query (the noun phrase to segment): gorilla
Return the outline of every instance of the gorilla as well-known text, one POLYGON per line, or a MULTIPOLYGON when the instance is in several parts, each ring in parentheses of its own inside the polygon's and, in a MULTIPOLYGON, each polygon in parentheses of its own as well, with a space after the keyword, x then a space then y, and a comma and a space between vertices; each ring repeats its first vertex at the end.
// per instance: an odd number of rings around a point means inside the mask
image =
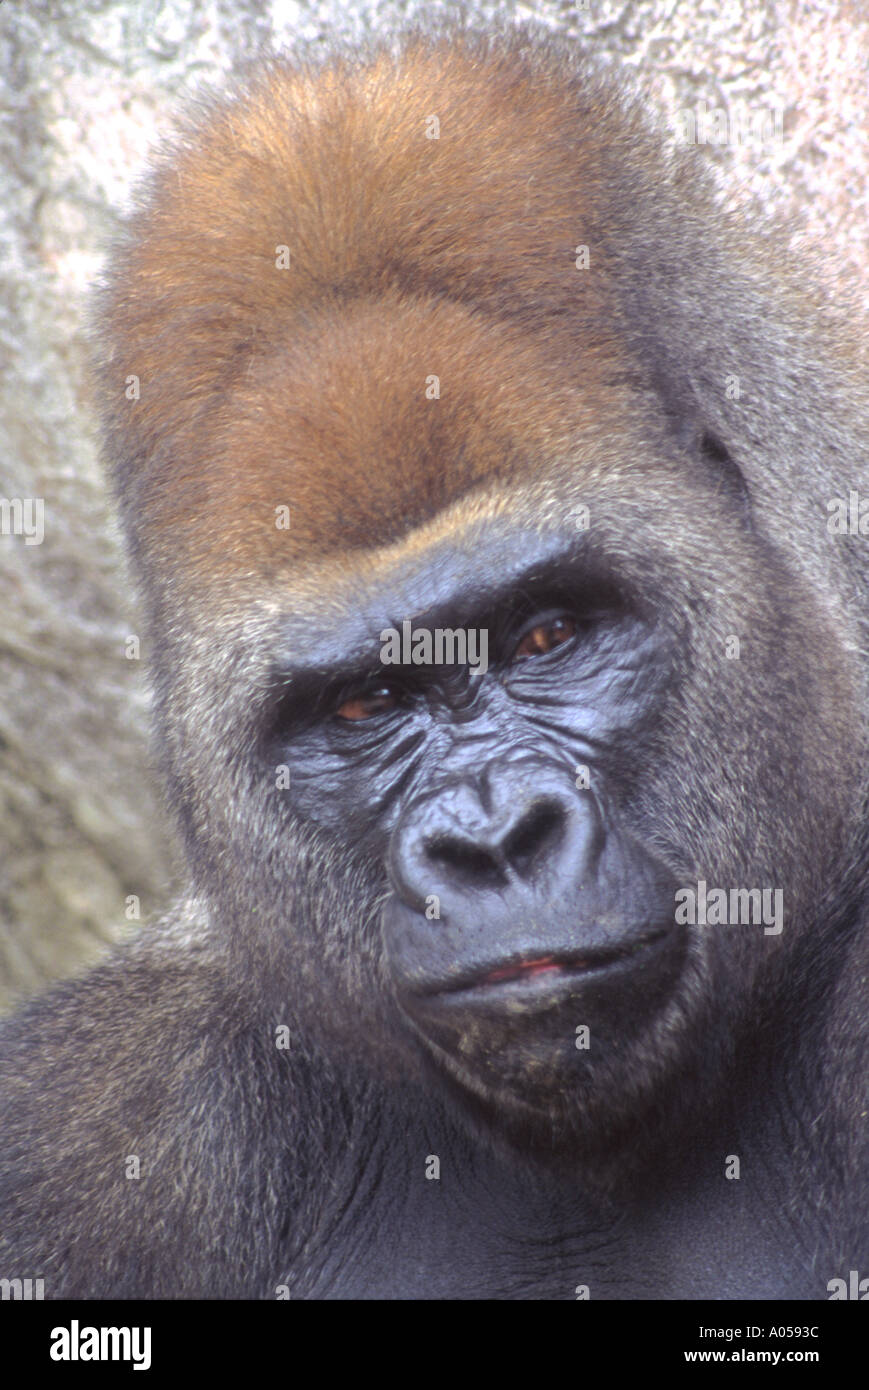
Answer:
POLYGON ((526 30, 433 27, 317 57, 272 57, 188 114, 158 157, 110 265, 95 316, 106 457, 145 606, 159 765, 189 859, 189 897, 97 969, 21 1009, 1 1030, 0 1275, 44 1277, 46 1297, 181 1298, 825 1299, 869 1265, 869 1012, 867 1008, 869 420, 849 334, 781 270, 787 248, 748 230, 721 203, 690 149, 676 150, 632 94, 569 41, 526 30))

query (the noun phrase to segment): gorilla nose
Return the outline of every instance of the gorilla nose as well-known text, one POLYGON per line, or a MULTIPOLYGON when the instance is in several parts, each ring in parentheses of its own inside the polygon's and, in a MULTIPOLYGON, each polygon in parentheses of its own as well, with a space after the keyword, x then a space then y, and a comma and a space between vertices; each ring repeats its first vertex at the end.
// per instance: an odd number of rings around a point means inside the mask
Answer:
POLYGON ((577 793, 563 770, 518 764, 473 782, 465 780, 421 798, 411 806, 395 832, 390 858, 393 878, 404 903, 418 909, 432 893, 468 902, 478 894, 541 886, 567 888, 587 873, 602 843, 603 833, 594 798, 588 793, 577 793))
POLYGON ((505 887, 513 876, 530 880, 557 852, 558 846, 564 839, 568 818, 567 809, 552 797, 533 798, 529 804, 510 815, 505 824, 484 826, 472 834, 460 828, 435 829, 425 836, 421 845, 423 859, 438 873, 447 876, 456 887, 463 886, 468 890, 505 887))

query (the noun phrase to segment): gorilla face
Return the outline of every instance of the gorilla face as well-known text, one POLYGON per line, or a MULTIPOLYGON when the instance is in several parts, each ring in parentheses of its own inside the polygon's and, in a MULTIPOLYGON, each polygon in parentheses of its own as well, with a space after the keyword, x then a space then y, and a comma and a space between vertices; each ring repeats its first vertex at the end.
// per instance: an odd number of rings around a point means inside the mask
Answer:
POLYGON ((303 636, 291 644, 310 676, 293 675, 281 716, 298 775, 294 802, 301 813, 351 845, 366 847, 385 871, 389 892, 380 920, 382 950, 405 1025, 461 1086, 502 1106, 550 1115, 557 1098, 589 1086, 589 1051, 577 1047, 577 1028, 589 1029, 597 1065, 633 1049, 668 1008, 683 968, 684 943, 674 927, 674 874, 624 821, 631 744, 655 719, 672 672, 672 639, 650 609, 621 591, 574 536, 548 538, 483 526, 461 549, 453 542, 435 547, 415 572, 389 576, 330 654, 319 639, 305 652, 303 636), (410 614, 419 654, 423 635, 471 630, 470 649, 485 649, 487 665, 415 662, 406 640, 401 664, 384 665, 372 640, 400 614, 410 614))

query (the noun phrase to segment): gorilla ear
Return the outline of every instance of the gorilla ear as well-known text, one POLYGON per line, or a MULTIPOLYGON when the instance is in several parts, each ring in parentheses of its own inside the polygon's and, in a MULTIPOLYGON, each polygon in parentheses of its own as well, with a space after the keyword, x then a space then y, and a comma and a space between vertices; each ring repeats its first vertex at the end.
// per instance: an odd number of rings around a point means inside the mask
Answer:
POLYGON ((703 474, 711 487, 730 496, 748 523, 752 521, 752 498, 748 483, 743 472, 719 434, 699 419, 697 413, 684 412, 672 413, 670 418, 674 423, 675 436, 680 449, 685 451, 687 457, 699 464, 703 474))
POLYGON ((717 483, 729 492, 739 504, 746 518, 750 518, 752 510, 752 498, 746 479, 741 469, 720 437, 713 430, 703 429, 700 435, 697 448, 702 461, 708 470, 712 481, 717 483))
POLYGON ((745 476, 720 435, 705 422, 709 415, 703 408, 699 392, 685 380, 658 367, 653 370, 652 387, 663 405, 668 426, 678 446, 689 458, 697 461, 711 486, 730 495, 747 521, 752 522, 752 496, 745 476))

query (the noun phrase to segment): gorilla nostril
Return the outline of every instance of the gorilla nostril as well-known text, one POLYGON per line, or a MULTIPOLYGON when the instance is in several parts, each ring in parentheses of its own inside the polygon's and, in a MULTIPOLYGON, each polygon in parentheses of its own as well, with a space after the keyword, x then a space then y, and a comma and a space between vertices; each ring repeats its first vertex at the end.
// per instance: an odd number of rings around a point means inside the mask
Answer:
POLYGON ((540 800, 532 805, 515 825, 489 844, 476 842, 456 834, 433 835, 424 848, 428 861, 447 871, 460 884, 470 889, 503 888, 509 880, 510 871, 522 878, 530 878, 563 838, 566 818, 563 810, 556 801, 540 800))
POLYGON ((550 801, 542 801, 534 804, 522 819, 519 825, 505 837, 503 849, 505 859, 520 877, 526 877, 547 858, 549 853, 563 837, 565 824, 565 813, 557 803, 550 801))
POLYGON ((445 835, 436 838, 426 846, 426 855, 429 860, 445 868, 462 883, 474 888, 502 888, 508 880, 498 856, 483 847, 454 836, 445 835))

